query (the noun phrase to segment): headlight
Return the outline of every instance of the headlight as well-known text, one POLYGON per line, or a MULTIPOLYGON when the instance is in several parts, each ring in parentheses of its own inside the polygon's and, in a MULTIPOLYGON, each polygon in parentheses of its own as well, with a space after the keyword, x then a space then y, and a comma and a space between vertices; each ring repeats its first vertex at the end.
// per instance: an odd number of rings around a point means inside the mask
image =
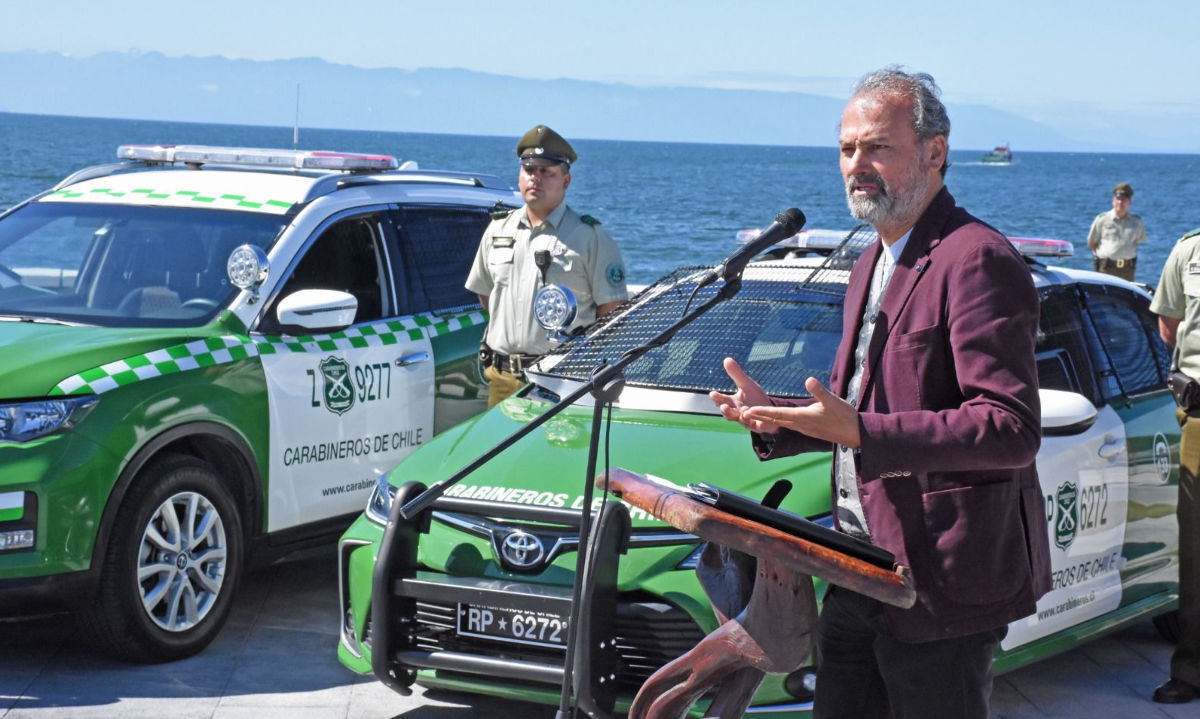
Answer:
POLYGON ((25 442, 63 430, 68 429, 79 423, 94 407, 98 402, 98 397, 91 395, 79 397, 72 397, 5 404, 0 404, 0 442, 25 442))
POLYGON ((365 513, 369 520, 386 526, 390 513, 392 504, 398 489, 388 483, 388 476, 384 473, 378 480, 367 502, 365 513))

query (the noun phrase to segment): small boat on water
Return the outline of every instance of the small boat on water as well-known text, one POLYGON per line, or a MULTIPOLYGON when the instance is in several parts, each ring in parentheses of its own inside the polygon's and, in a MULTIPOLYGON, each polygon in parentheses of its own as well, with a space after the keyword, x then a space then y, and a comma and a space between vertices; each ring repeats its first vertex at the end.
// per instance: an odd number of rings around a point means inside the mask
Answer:
POLYGON ((1007 143, 995 147, 981 158, 981 162, 987 164, 1011 164, 1012 160, 1012 153, 1008 144, 1007 143))

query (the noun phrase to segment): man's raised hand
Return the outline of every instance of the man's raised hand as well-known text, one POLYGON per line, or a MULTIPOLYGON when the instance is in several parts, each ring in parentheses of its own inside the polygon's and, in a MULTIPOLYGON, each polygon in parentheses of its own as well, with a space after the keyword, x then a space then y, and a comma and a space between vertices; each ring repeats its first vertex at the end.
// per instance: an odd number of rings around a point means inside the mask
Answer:
POLYGON ((848 402, 833 394, 817 378, 809 377, 804 385, 816 402, 803 406, 761 406, 747 407, 741 414, 741 423, 748 427, 755 423, 778 428, 786 428, 809 436, 843 445, 852 449, 860 446, 861 438, 857 410, 848 402))
POLYGON ((728 420, 737 422, 754 432, 773 433, 779 429, 773 422, 748 420, 743 414, 751 407, 770 406, 771 402, 762 387, 749 376, 733 358, 726 357, 723 362, 723 367, 736 386, 735 392, 728 395, 714 391, 710 392, 710 396, 723 416, 728 420))

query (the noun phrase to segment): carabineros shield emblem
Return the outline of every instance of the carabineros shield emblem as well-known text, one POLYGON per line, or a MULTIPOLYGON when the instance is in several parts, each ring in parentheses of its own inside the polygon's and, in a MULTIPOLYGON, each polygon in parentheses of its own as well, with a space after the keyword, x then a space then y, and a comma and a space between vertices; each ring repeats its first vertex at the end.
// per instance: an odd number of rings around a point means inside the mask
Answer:
POLYGON ((355 393, 351 377, 349 365, 343 360, 337 357, 329 357, 321 361, 319 366, 324 379, 324 395, 325 405, 328 410, 340 415, 351 409, 354 404, 355 393))
POLYGON ((1054 529, 1055 544, 1064 551, 1071 545, 1077 534, 1079 519, 1078 494, 1077 486, 1073 483, 1068 482, 1061 485, 1056 494, 1056 505, 1054 529))

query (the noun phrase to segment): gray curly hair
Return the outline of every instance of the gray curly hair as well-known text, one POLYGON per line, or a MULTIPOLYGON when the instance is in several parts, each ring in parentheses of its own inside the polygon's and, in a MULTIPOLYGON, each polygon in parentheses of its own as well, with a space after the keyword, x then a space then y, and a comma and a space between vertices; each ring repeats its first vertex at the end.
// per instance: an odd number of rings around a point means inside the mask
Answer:
MULTIPOLYGON (((871 96, 890 95, 910 99, 913 107, 913 126, 917 139, 923 143, 939 135, 949 138, 951 125, 945 106, 939 99, 940 91, 933 77, 926 73, 906 73, 897 66, 890 66, 864 75, 855 86, 852 97, 863 95, 871 96)), ((947 160, 939 170, 943 178, 949 165, 947 160)))

